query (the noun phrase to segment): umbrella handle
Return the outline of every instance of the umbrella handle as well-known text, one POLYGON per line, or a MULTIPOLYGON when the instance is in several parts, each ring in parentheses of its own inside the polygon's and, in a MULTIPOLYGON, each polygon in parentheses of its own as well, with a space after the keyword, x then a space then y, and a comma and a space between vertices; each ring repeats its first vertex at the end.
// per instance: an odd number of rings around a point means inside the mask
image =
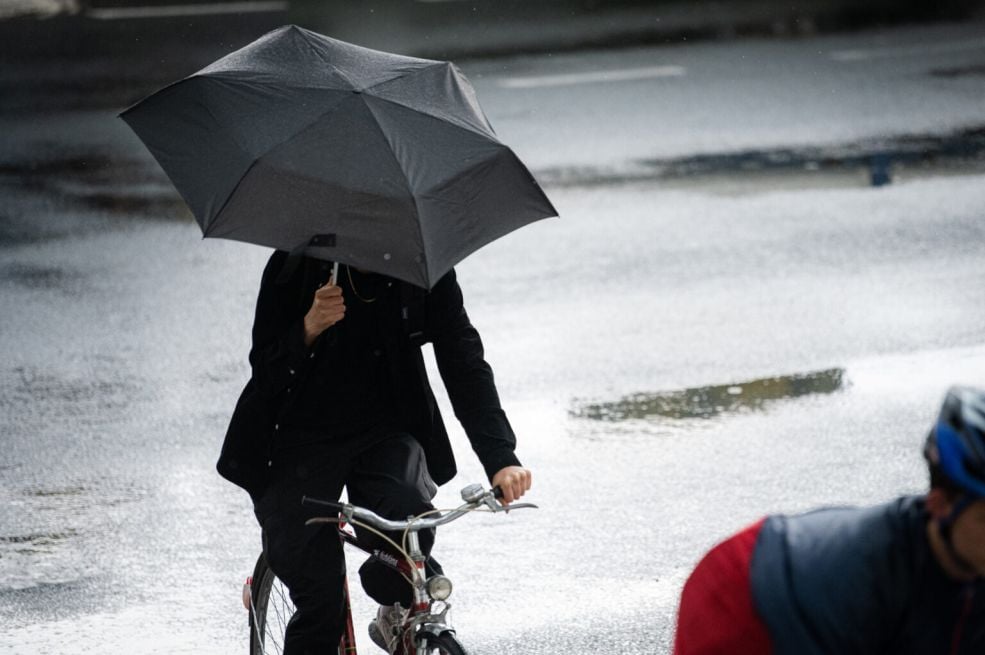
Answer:
POLYGON ((339 264, 336 260, 333 265, 332 273, 329 279, 328 284, 333 285, 337 284, 339 264))

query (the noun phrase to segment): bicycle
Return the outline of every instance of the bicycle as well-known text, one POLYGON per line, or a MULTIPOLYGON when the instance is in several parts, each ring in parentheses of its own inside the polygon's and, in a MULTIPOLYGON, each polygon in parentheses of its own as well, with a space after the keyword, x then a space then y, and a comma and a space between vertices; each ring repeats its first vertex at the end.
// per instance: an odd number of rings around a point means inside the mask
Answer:
MULTIPOLYGON (((464 504, 453 510, 435 510, 401 521, 386 519, 367 509, 347 504, 304 497, 302 503, 332 509, 337 515, 309 519, 306 523, 336 523, 342 543, 359 549, 403 575, 414 589, 412 607, 403 611, 403 621, 395 631, 399 637, 398 653, 402 655, 467 655, 448 619, 448 612, 451 606, 447 601, 452 591, 451 581, 444 575, 425 576, 425 557, 419 548, 418 531, 447 524, 473 511, 502 512, 537 506, 529 503, 515 503, 505 507, 496 502, 502 495, 498 487, 488 491, 476 483, 461 489, 464 504), (401 557, 394 557, 391 553, 365 545, 345 524, 357 526, 381 536, 395 548, 401 557), (385 531, 403 533, 402 543, 398 544, 381 533, 385 531), (430 514, 438 514, 432 518, 423 518, 430 514)), ((281 655, 284 630, 295 609, 285 589, 260 553, 253 574, 243 587, 243 602, 249 612, 250 636, 250 655, 281 655)), ((346 623, 337 651, 338 655, 356 655, 356 644, 347 578, 343 583, 346 623)))

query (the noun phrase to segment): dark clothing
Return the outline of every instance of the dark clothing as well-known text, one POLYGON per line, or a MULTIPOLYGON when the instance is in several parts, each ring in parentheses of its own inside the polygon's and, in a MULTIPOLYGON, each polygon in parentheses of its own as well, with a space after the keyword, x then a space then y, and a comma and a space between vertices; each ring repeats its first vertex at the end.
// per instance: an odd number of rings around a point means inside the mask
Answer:
POLYGON ((281 422, 281 435, 273 445, 275 452, 287 444, 283 432, 292 429, 310 433, 316 432, 331 438, 363 432, 379 426, 383 421, 391 421, 397 411, 386 352, 386 313, 392 310, 396 292, 392 283, 381 276, 350 271, 343 267, 339 283, 346 305, 345 318, 332 328, 331 337, 334 347, 326 348, 315 358, 306 382, 297 389, 290 411, 285 413, 281 422))
MULTIPOLYGON (((457 472, 450 444, 428 382, 420 347, 430 341, 453 408, 489 477, 505 466, 520 464, 513 453, 515 438, 500 404, 490 367, 484 360, 481 342, 465 311, 454 271, 441 278, 430 292, 379 275, 362 275, 342 267, 339 281, 346 306, 346 317, 323 332, 309 348, 304 342, 303 320, 317 288, 329 279, 330 263, 305 258, 292 269, 286 252, 275 252, 264 271, 257 304, 250 357, 252 377, 237 403, 217 467, 220 474, 249 491, 263 531, 264 550, 269 566, 287 586, 297 608, 285 636, 285 653, 330 652, 336 647, 342 630, 344 558, 334 525, 305 526, 304 520, 320 512, 301 506, 303 495, 336 501, 345 486, 350 501, 394 520, 429 511, 437 483, 449 481, 457 472)), ((411 589, 400 575, 371 558, 359 571, 365 589, 378 603, 411 605, 411 589)), ((419 533, 423 553, 428 553, 434 541, 434 530, 419 533)))
MULTIPOLYGON (((325 524, 306 526, 305 519, 324 514, 324 510, 314 509, 301 505, 303 495, 336 500, 345 484, 350 502, 370 509, 387 518, 401 519, 433 509, 430 501, 437 489, 428 474, 420 444, 409 435, 372 432, 284 451, 271 471, 271 482, 254 508, 262 529, 264 554, 270 567, 287 586, 297 609, 289 624, 285 638, 285 653, 333 653, 342 634, 344 610, 342 585, 345 574, 343 551, 335 526, 325 524)), ((409 607, 412 595, 410 586, 399 574, 374 559, 368 559, 359 570, 364 589, 378 603, 388 605, 398 602, 409 607)), ((382 548, 395 555, 392 548, 373 533, 356 528, 359 538, 373 548, 382 548)), ((434 529, 419 532, 422 551, 427 555, 434 544, 434 529)), ((429 559, 429 572, 440 572, 440 567, 429 559)), ((390 538, 399 543, 400 535, 390 534, 390 538)))
POLYGON ((985 652, 985 582, 961 583, 947 577, 934 557, 926 534, 927 516, 922 497, 905 497, 871 508, 824 509, 797 516, 774 516, 767 519, 760 532, 751 564, 751 583, 756 611, 768 627, 775 653, 779 655, 819 655, 836 653, 840 655, 980 655, 985 652))
MULTIPOLYGON (((420 346, 426 342, 432 343, 437 364, 456 415, 489 477, 505 466, 520 464, 514 454, 515 437, 499 401, 492 372, 484 358, 482 342, 466 314, 455 273, 451 270, 428 292, 403 282, 387 280, 392 285, 373 305, 379 333, 366 338, 382 343, 380 364, 389 374, 389 386, 379 402, 393 406, 392 416, 384 417, 388 427, 411 434, 422 445, 432 478, 440 485, 454 477, 456 468, 448 437, 427 378, 420 346)), ((298 398, 303 398, 317 385, 333 386, 331 362, 349 356, 342 351, 344 325, 349 317, 324 332, 309 351, 303 341, 303 318, 311 304, 316 289, 328 279, 331 263, 305 258, 281 285, 276 280, 289 256, 279 250, 272 255, 263 274, 255 318, 251 353, 252 377, 240 397, 229 426, 217 466, 219 474, 247 490, 256 502, 263 494, 280 441, 281 426, 303 420, 291 414, 298 398)), ((359 300, 346 297, 347 310, 359 300)), ((361 375, 350 371, 344 375, 361 375)))

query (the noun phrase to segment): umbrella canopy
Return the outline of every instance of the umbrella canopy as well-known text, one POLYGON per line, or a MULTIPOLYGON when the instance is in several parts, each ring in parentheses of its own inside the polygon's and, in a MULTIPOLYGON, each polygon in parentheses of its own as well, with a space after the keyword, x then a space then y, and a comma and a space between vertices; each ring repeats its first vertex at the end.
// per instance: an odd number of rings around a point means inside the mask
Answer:
POLYGON ((192 211, 206 237, 222 237, 292 251, 368 269, 430 288, 442 275, 472 251, 529 222, 557 214, 523 163, 496 137, 464 75, 452 63, 401 56, 358 47, 294 26, 285 26, 144 99, 120 114, 156 158, 192 211))

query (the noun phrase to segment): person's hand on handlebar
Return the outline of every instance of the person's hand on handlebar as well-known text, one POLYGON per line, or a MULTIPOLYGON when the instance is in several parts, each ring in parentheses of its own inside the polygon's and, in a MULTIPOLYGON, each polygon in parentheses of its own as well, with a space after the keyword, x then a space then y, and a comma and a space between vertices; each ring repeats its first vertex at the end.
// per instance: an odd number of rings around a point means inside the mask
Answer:
POLYGON ((518 466, 508 466, 499 470, 493 477, 491 481, 493 487, 499 487, 502 491, 501 505, 506 506, 523 496, 525 492, 531 488, 532 480, 532 474, 528 469, 518 466))

